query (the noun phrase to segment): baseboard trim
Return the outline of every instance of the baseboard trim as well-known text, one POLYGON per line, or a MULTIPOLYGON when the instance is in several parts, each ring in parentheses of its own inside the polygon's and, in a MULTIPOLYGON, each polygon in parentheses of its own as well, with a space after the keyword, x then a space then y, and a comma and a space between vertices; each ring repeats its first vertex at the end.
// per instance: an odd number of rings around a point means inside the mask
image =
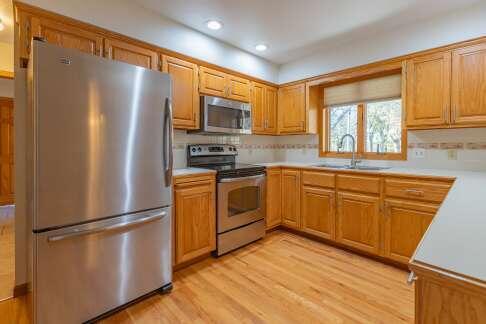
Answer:
POLYGON ((28 291, 28 285, 27 283, 23 283, 25 284, 16 285, 13 290, 13 297, 15 298, 21 296, 26 295, 28 291))
POLYGON ((388 259, 384 257, 378 255, 374 255, 346 245, 308 233, 292 228, 285 226, 280 226, 279 229, 300 236, 322 243, 356 254, 386 264, 406 271, 410 271, 408 265, 403 264, 393 260, 388 259))

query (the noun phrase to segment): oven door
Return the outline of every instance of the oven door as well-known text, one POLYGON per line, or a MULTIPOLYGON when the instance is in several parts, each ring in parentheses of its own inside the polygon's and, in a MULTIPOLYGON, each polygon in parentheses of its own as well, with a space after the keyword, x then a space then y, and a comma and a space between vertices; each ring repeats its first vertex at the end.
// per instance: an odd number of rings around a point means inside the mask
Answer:
POLYGON ((264 218, 264 196, 265 174, 239 178, 221 179, 218 185, 218 193, 217 230, 218 234, 222 233, 235 228, 260 220, 264 218))
POLYGON ((201 102, 202 102, 203 126, 203 132, 210 133, 241 134, 251 134, 251 106, 246 103, 209 96, 203 96, 201 102))

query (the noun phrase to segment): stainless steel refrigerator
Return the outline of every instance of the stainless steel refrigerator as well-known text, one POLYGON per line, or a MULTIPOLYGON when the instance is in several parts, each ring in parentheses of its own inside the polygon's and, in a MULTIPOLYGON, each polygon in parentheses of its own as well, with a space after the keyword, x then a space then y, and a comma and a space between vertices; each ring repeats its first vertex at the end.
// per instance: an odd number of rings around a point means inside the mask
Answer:
POLYGON ((170 290, 172 277, 171 255, 172 155, 171 82, 168 74, 102 58, 34 40, 28 71, 29 93, 27 140, 27 196, 30 224, 32 231, 30 245, 32 249, 31 267, 33 295, 33 316, 36 323, 79 323, 90 320, 157 290, 170 290))

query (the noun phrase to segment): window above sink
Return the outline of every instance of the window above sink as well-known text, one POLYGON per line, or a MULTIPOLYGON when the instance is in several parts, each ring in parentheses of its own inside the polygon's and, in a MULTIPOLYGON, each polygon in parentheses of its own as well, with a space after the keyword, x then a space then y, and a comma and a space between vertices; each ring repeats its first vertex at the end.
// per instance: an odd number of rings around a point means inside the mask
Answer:
MULTIPOLYGON (((399 70, 394 74, 370 78, 358 81, 330 86, 323 86, 322 93, 324 98, 322 111, 320 145, 320 157, 344 158, 348 159, 352 157, 352 151, 356 152, 356 159, 397 160, 406 160, 406 132, 403 121, 404 111, 401 95, 401 82, 402 76, 399 70), (351 138, 344 139, 342 147, 338 147, 342 139, 347 133, 357 139, 354 148, 351 138)), ((380 167, 369 166, 372 171, 380 167)))

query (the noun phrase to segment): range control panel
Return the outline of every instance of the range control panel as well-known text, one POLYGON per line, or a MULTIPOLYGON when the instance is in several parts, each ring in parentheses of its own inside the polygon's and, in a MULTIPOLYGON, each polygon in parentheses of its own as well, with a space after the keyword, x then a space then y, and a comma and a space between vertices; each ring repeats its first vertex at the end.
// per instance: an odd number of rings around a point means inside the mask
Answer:
POLYGON ((238 155, 237 150, 234 145, 222 144, 196 144, 192 145, 188 145, 188 156, 203 156, 224 155, 238 155))

